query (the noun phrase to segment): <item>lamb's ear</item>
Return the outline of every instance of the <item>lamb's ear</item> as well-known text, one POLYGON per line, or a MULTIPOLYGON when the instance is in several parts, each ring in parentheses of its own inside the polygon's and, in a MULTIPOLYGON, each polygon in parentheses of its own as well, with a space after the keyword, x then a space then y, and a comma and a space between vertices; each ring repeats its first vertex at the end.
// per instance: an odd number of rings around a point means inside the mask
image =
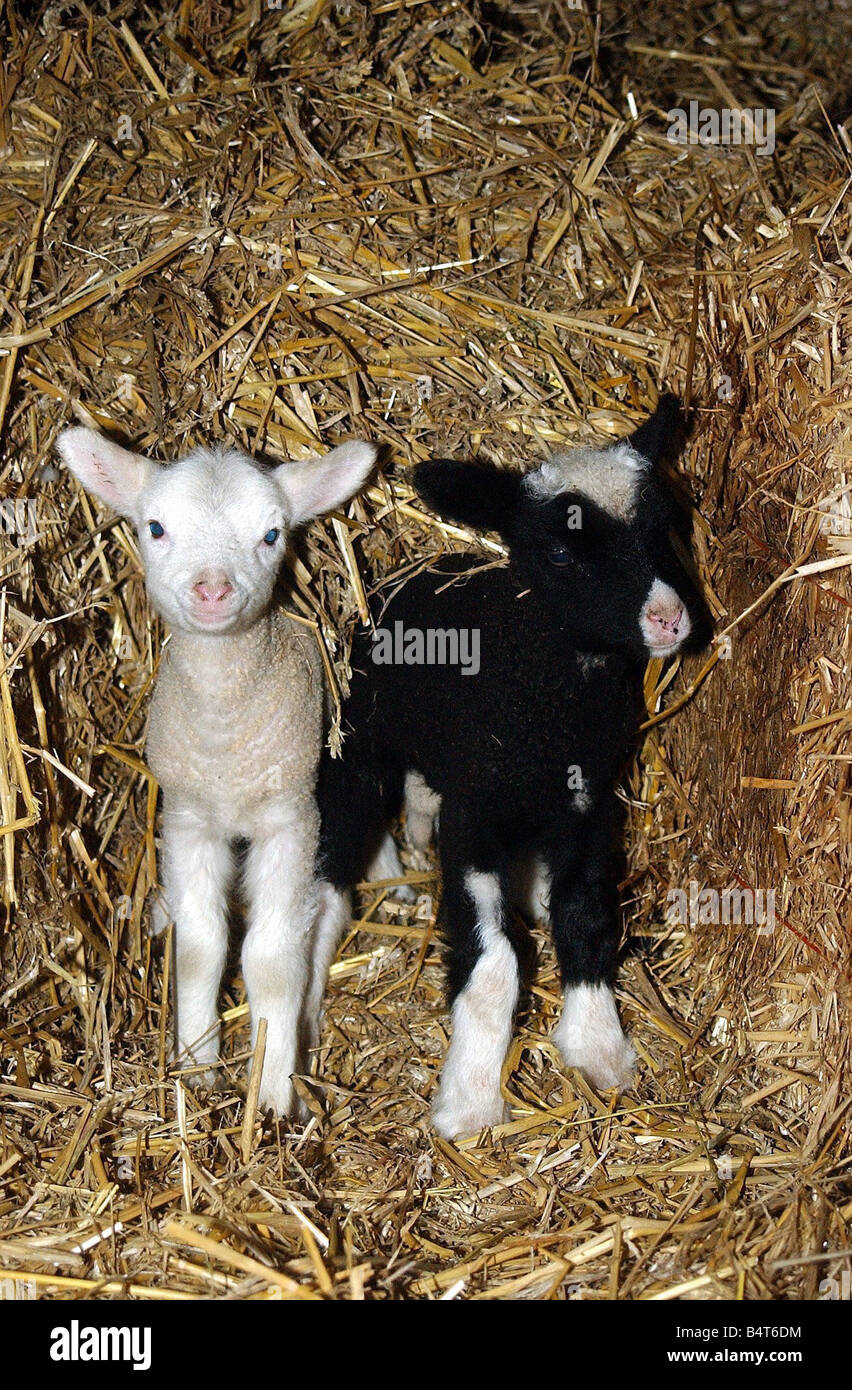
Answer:
POLYGON ((672 393, 665 393, 659 399, 654 412, 627 440, 633 450, 652 464, 656 464, 662 456, 675 446, 683 432, 684 421, 679 400, 672 393))
POLYGON ((374 466, 377 450, 373 444, 359 440, 352 440, 337 447, 321 457, 280 465, 275 471, 275 476, 287 499, 291 521, 295 525, 335 509, 341 505, 358 491, 374 466))
POLYGON ((55 443, 63 461, 88 491, 93 493, 123 515, 133 518, 139 496, 157 465, 144 457, 123 448, 96 431, 83 427, 69 427, 61 433, 55 443))
POLYGON ((446 519, 478 530, 495 531, 504 536, 511 535, 518 512, 522 479, 520 475, 475 464, 441 460, 419 463, 413 471, 413 482, 417 491, 433 510, 446 519))

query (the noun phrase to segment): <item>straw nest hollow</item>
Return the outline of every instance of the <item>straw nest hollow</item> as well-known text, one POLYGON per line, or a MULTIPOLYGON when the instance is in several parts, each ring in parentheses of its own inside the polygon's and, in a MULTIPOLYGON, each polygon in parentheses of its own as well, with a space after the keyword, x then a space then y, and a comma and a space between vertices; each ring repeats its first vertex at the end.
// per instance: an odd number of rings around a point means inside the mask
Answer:
POLYGON ((849 1267, 850 635, 852 540, 852 272, 849 9, 843 4, 662 5, 465 4, 448 1, 119 4, 6 8, 0 118, 0 444, 2 544, 0 1110, 0 1268, 22 1297, 267 1298, 795 1299, 833 1296, 849 1267), (212 438, 291 458, 358 434, 382 445, 383 472, 346 514, 311 528, 294 564, 293 606, 316 627, 336 693, 345 687, 347 644, 372 589, 448 550, 484 544, 427 516, 405 481, 410 464, 429 455, 481 456, 513 469, 589 436, 614 438, 639 422, 664 386, 690 406, 694 428, 677 470, 692 507, 694 553, 718 630, 714 648, 671 669, 648 668, 642 753, 621 787, 628 814, 620 1005, 641 1057, 636 1088, 618 1103, 559 1070, 550 1041, 559 983, 545 929, 535 933, 539 967, 504 1076, 512 1123, 452 1146, 431 1134, 427 1113, 446 1039, 434 864, 410 874, 422 892, 416 908, 392 908, 385 886, 367 885, 333 971, 316 1074, 300 1083, 313 1117, 305 1127, 278 1126, 245 1106, 246 1008, 233 975, 222 999, 226 1057, 221 1091, 189 1092, 168 1070, 168 945, 145 934, 145 900, 155 880, 156 790, 142 762, 147 701, 164 634, 146 602, 134 536, 55 468, 53 442, 63 424, 82 420, 168 458, 212 438), (671 143, 668 110, 771 109, 775 147, 671 143), (773 890, 775 927, 672 918, 670 893, 773 890))

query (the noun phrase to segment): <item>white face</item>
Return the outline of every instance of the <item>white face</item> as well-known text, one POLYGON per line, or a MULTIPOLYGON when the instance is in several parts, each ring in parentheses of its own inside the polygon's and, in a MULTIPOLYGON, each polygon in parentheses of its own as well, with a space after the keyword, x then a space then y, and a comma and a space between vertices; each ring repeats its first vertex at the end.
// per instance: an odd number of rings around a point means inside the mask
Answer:
POLYGON ((149 593, 155 606, 175 630, 222 634, 248 629, 269 606, 291 530, 302 522, 338 507, 356 492, 372 468, 377 453, 374 445, 354 439, 322 456, 263 470, 238 449, 198 449, 181 461, 166 466, 129 451, 89 428, 71 427, 61 434, 56 445, 63 459, 83 485, 133 522, 138 534, 149 593))
POLYGON ((250 627, 269 605, 277 574, 286 550, 290 521, 283 492, 272 474, 265 475, 236 450, 220 454, 201 450, 175 465, 153 469, 135 505, 133 519, 137 527, 149 593, 156 608, 173 628, 186 631, 232 633, 250 627))

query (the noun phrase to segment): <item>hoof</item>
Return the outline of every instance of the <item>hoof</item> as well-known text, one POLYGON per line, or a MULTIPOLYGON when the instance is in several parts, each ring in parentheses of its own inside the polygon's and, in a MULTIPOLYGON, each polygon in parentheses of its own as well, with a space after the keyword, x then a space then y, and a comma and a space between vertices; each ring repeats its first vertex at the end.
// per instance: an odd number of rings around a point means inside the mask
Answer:
POLYGON ((509 1108, 499 1094, 494 1097, 473 1099, 467 1098, 453 1099, 438 1097, 432 1112, 433 1127, 441 1137, 450 1140, 502 1124, 509 1118, 509 1108))
POLYGON ((628 1039, 624 1037, 619 1045, 602 1054, 589 1055, 587 1050, 582 1048, 561 1052, 566 1067, 573 1067, 580 1071, 586 1081, 597 1091, 614 1089, 620 1094, 630 1089, 633 1083, 636 1054, 628 1039))
POLYGON ((620 1094, 632 1086, 636 1054, 620 1025, 612 991, 606 985, 582 985, 566 990, 563 1014, 552 1036, 566 1066, 579 1070, 587 1082, 596 1090, 616 1089, 620 1094))
POLYGON ((310 1112, 296 1091, 291 1078, 293 1064, 291 1060, 287 1065, 264 1072, 258 1097, 258 1109, 263 1112, 268 1111, 277 1119, 305 1120, 310 1117, 310 1112))
POLYGON ((209 1068, 185 1070, 193 1065, 184 1060, 179 1064, 175 1064, 175 1074, 185 1088, 194 1092, 221 1090, 227 1090, 227 1085, 223 1077, 216 1069, 209 1068))
POLYGON ((161 935, 166 929, 173 919, 163 896, 161 890, 155 890, 150 894, 146 909, 147 923, 147 932, 149 936, 154 937, 161 935))

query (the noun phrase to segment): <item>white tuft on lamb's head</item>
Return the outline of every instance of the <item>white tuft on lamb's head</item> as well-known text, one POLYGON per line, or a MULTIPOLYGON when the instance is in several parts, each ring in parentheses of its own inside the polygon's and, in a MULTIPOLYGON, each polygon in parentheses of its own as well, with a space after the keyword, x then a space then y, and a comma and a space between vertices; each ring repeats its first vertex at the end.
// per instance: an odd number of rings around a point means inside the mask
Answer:
POLYGON ((578 447, 547 460, 534 472, 526 476, 525 485, 532 496, 545 500, 569 493, 579 494, 618 521, 632 522, 640 503, 645 481, 677 432, 680 415, 679 401, 668 392, 661 397, 653 414, 630 436, 603 447, 578 447))
POLYGON ((341 505, 363 484, 375 461, 376 447, 363 441, 349 441, 321 457, 264 469, 238 448, 200 449, 167 466, 125 449, 93 430, 73 426, 61 434, 56 444, 64 462, 86 488, 132 521, 137 529, 150 599, 169 624, 177 630, 223 634, 248 629, 267 609, 293 527, 341 505))
POLYGON ((593 502, 605 512, 622 521, 631 521, 635 513, 643 475, 650 467, 649 460, 636 452, 627 440, 604 448, 578 447, 547 460, 535 471, 526 476, 526 486, 532 496, 545 500, 567 493, 577 494, 593 502))

